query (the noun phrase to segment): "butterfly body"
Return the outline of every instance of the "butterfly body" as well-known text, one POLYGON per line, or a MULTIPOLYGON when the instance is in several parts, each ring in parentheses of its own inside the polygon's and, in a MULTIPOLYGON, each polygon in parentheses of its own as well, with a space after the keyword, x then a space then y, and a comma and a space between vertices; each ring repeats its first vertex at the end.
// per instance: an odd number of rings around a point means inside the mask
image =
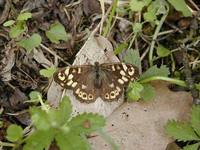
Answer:
POLYGON ((54 79, 58 84, 64 88, 68 89, 72 89, 74 94, 77 98, 79 101, 88 103, 93 102, 99 97, 103 99, 105 101, 112 101, 116 100, 120 97, 123 92, 124 87, 126 87, 130 81, 131 81, 135 80, 138 76, 138 68, 131 64, 119 63, 108 63, 100 64, 96 61, 94 65, 91 65, 69 66, 58 70, 54 75, 54 79))

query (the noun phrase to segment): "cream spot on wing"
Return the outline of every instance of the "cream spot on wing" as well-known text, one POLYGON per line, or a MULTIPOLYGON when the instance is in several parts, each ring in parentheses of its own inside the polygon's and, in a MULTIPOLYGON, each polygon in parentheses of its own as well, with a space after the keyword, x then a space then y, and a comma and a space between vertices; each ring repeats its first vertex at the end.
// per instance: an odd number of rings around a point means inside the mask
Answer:
POLYGON ((64 83, 60 83, 61 86, 64 87, 64 83))
POLYGON ((68 80, 71 80, 73 77, 73 75, 71 74, 68 75, 68 80))
POLYGON ((122 79, 118 79, 118 81, 120 84, 124 84, 124 81, 122 79))
POLYGON ((82 86, 82 89, 86 89, 88 87, 86 85, 82 84, 81 88, 82 86))
POLYGON ((124 76, 122 76, 122 80, 126 82, 128 82, 128 78, 127 78, 124 76))
POLYGON ((82 94, 82 99, 87 100, 87 95, 84 91, 82 94))
POLYGON ((112 91, 110 94, 110 98, 113 99, 116 97, 115 92, 116 91, 112 91))
POLYGON ((82 91, 80 91, 78 95, 78 96, 82 98, 82 91))
POLYGON ((115 71, 115 67, 116 66, 112 65, 112 71, 115 71))
POLYGON ((107 92, 105 95, 105 99, 109 99, 109 94, 107 92))
POLYGON ((67 82, 68 87, 69 86, 74 82, 71 80, 67 82))
POLYGON ((58 79, 61 79, 59 80, 64 81, 65 79, 65 75, 61 74, 63 73, 58 73, 58 79))
POLYGON ((131 77, 133 75, 135 71, 133 67, 132 67, 128 69, 128 73, 131 77))
POLYGON ((116 86, 117 91, 121 92, 119 91, 121 91, 120 87, 116 86))
POLYGON ((71 68, 67 67, 64 72, 66 76, 69 74, 69 69, 71 68))
POLYGON ((123 77, 124 76, 126 75, 124 71, 122 70, 121 69, 120 73, 123 77))
POLYGON ((114 83, 112 83, 108 86, 112 88, 114 87, 114 83))
POLYGON ((119 95, 119 91, 117 90, 115 90, 115 94, 116 96, 119 95))
POLYGON ((92 100, 93 99, 93 95, 91 94, 89 94, 88 97, 89 100, 92 100))
POLYGON ((71 86, 74 87, 72 88, 77 87, 75 86, 79 83, 75 82, 74 83, 73 82, 71 86))
POLYGON ((81 72, 81 68, 78 68, 78 74, 82 73, 81 72))
POLYGON ((74 69, 73 68, 72 73, 76 73, 76 69, 74 69))
POLYGON ((122 63, 122 66, 125 71, 127 71, 127 67, 125 63, 122 63))
POLYGON ((79 94, 80 90, 78 87, 75 92, 77 94, 79 94))

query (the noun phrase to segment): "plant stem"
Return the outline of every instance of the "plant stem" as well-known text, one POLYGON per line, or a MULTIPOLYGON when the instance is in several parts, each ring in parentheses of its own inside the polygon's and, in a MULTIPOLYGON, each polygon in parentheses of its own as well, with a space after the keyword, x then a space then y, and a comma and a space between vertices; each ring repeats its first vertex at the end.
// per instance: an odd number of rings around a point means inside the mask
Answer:
POLYGON ((149 56, 149 62, 150 66, 153 66, 153 53, 155 45, 156 40, 159 34, 159 32, 168 14, 169 9, 167 5, 166 8, 167 6, 167 10, 165 14, 164 14, 159 22, 158 26, 157 26, 154 34, 153 37, 150 47, 149 56))
POLYGON ((105 38, 108 34, 109 30, 110 29, 113 17, 116 11, 118 0, 114 0, 112 4, 112 9, 110 14, 108 20, 106 27, 105 26, 103 35, 105 38))
POLYGON ((15 147, 15 144, 11 143, 5 142, 0 141, 0 146, 7 147, 15 147))
POLYGON ((186 83, 185 82, 185 81, 177 79, 167 77, 159 76, 152 76, 154 77, 150 77, 139 81, 141 83, 145 83, 156 80, 162 80, 167 81, 172 83, 183 87, 187 87, 186 83))

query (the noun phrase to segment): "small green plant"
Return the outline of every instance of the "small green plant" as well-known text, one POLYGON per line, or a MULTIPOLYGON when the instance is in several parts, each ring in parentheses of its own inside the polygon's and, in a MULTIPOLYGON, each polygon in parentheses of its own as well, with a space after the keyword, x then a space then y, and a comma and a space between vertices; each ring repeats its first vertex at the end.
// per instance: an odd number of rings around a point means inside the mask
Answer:
POLYGON ((200 147, 200 106, 193 106, 192 108, 191 117, 189 122, 183 122, 171 120, 169 121, 168 122, 165 127, 166 133, 170 136, 179 141, 183 141, 188 143, 187 144, 183 149, 184 150, 198 150, 200 147))
MULTIPOLYGON (((16 20, 10 20, 6 21, 3 25, 10 28, 9 35, 13 40, 14 38, 17 44, 25 49, 30 53, 32 50, 40 45, 42 41, 42 39, 40 35, 36 33, 34 33, 30 36, 27 36, 26 33, 28 30, 28 28, 26 24, 27 20, 32 18, 32 14, 30 12, 26 12, 22 11, 18 16, 16 20)), ((48 39, 53 43, 59 44, 58 43, 61 41, 59 40, 68 41, 70 36, 70 35, 66 33, 64 26, 60 23, 58 22, 56 22, 50 25, 50 29, 45 32, 48 39)))
POLYGON ((60 150, 87 150, 91 149, 86 137, 88 135, 92 132, 97 131, 101 131, 98 133, 102 133, 102 129, 105 125, 105 118, 100 115, 91 113, 84 113, 71 118, 72 108, 69 98, 65 96, 62 100, 58 108, 51 108, 43 102, 41 94, 38 92, 34 91, 30 93, 30 102, 39 103, 41 104, 41 107, 30 107, 30 111, 32 126, 31 130, 27 133, 27 130, 23 130, 21 126, 13 124, 8 127, 7 131, 7 135, 6 137, 9 142, 0 142, 0 146, 7 147, 12 147, 13 149, 17 149, 23 146, 23 150, 39 150, 48 149, 53 141, 56 143, 60 150))

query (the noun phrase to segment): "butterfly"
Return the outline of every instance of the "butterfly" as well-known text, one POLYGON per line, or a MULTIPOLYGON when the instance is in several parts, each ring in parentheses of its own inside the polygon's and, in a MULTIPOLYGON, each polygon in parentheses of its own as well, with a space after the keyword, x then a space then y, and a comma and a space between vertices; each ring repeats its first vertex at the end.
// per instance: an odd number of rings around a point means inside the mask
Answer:
POLYGON ((133 81, 137 79, 139 75, 138 68, 135 66, 131 64, 121 63, 108 63, 98 64, 100 63, 96 61, 94 65, 85 65, 69 66, 64 68, 58 69, 59 70, 54 73, 54 81, 64 88, 73 90, 73 94, 77 97, 76 98, 82 102, 90 103, 95 101, 98 97, 105 101, 113 101, 119 99, 121 96, 125 87, 127 87, 130 81, 133 81))

